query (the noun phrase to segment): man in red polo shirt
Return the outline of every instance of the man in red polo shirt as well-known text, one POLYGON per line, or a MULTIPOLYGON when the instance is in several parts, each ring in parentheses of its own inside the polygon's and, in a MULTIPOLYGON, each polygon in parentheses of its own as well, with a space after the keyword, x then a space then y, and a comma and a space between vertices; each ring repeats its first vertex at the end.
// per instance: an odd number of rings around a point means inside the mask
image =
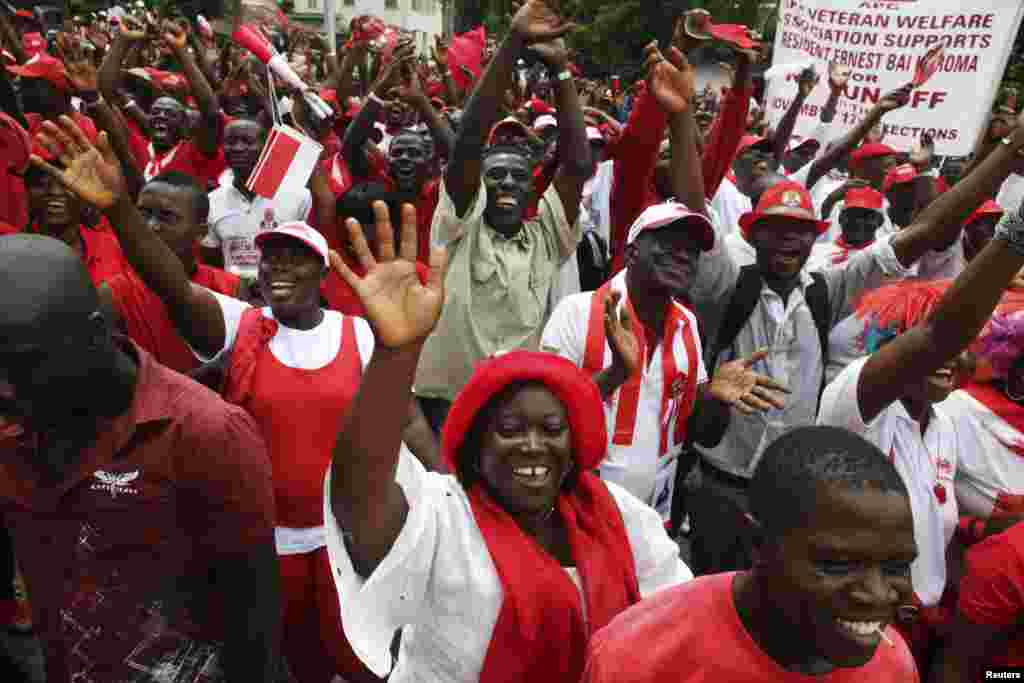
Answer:
POLYGON ((99 307, 99 299, 78 256, 66 245, 45 236, 21 234, 0 237, 0 413, 13 425, 0 442, 0 507, 28 585, 37 631, 44 646, 48 681, 167 683, 278 682, 279 603, 272 528, 274 512, 271 478, 265 446, 251 417, 199 385, 161 366, 131 341, 112 335, 99 307))
POLYGON ((812 680, 827 683, 916 683, 919 679, 910 650, 893 627, 899 605, 911 602, 910 564, 917 553, 908 493, 893 463, 873 445, 853 433, 833 427, 801 427, 782 436, 766 449, 752 481, 750 522, 758 539, 757 559, 752 570, 705 576, 663 591, 623 612, 592 638, 584 683, 795 683, 812 680))
MULTIPOLYGON (((151 227, 171 249, 182 263, 192 282, 216 292, 237 298, 247 298, 240 291, 241 281, 238 276, 198 262, 195 256, 196 242, 206 234, 210 203, 207 193, 190 177, 172 170, 155 178, 144 186, 137 200, 138 208, 151 227)), ((99 296, 130 338, 164 365, 181 373, 188 373, 198 368, 200 363, 175 328, 163 303, 132 270, 128 269, 99 286, 99 296)))

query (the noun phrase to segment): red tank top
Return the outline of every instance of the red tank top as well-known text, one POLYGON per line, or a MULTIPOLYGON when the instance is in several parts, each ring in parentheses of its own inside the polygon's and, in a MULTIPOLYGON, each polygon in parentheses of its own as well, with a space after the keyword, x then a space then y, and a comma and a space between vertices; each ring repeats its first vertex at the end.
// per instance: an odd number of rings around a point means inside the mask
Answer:
MULTIPOLYGON (((340 349, 332 361, 318 370, 291 368, 279 362, 265 342, 256 354, 250 389, 241 404, 259 424, 267 444, 273 471, 278 526, 307 528, 323 525, 323 483, 339 430, 360 382, 362 369, 353 318, 344 316, 340 349)), ((259 334, 259 325, 241 325, 239 336, 245 333, 259 334)))

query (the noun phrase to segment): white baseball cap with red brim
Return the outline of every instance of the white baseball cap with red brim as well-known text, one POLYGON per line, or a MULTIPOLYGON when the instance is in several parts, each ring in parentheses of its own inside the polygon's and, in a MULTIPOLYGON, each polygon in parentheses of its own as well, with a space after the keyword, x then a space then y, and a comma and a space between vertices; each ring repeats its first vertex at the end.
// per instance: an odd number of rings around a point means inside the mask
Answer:
POLYGON ((329 267, 329 249, 326 240, 322 234, 304 222, 300 221, 284 222, 273 229, 258 234, 254 240, 257 247, 263 250, 268 241, 286 238, 297 240, 315 251, 322 259, 325 267, 329 267))
POLYGON ((711 222, 705 215, 692 211, 682 204, 672 201, 656 204, 644 210, 629 229, 627 237, 627 245, 632 244, 643 231, 656 230, 682 222, 688 229, 688 234, 693 237, 702 251, 708 251, 713 248, 715 240, 715 233, 711 222))

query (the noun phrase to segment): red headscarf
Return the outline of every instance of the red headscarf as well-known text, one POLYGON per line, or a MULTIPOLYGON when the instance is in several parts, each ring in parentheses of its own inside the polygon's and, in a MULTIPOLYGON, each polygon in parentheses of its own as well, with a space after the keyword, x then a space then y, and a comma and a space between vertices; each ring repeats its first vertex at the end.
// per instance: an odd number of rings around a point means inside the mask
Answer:
POLYGON ((570 426, 574 459, 581 473, 575 488, 558 496, 557 507, 567 531, 586 599, 586 620, 578 590, 558 561, 522 531, 513 518, 477 484, 467 491, 474 514, 500 578, 504 597, 479 680, 483 683, 503 681, 577 681, 582 675, 588 637, 640 598, 633 556, 620 511, 604 483, 592 472, 606 454, 607 435, 600 393, 591 378, 566 359, 545 353, 518 351, 479 363, 471 379, 455 400, 442 431, 442 450, 446 463, 455 472, 458 453, 475 419, 490 400, 511 384, 522 382, 543 383, 566 407, 570 426))

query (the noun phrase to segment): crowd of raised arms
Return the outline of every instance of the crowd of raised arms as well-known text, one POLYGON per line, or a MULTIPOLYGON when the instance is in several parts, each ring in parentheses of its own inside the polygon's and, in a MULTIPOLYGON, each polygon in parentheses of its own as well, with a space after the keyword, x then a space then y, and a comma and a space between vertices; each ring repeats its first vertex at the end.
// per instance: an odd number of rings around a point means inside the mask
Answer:
POLYGON ((1024 398, 1024 115, 997 107, 972 156, 939 160, 928 136, 907 150, 886 144, 884 118, 907 105, 914 83, 881 96, 854 127, 832 127, 848 91, 849 68, 807 69, 788 83, 789 110, 769 128, 755 76, 771 58, 753 34, 717 53, 730 55, 722 87, 699 86, 695 55, 707 46, 707 13, 681 15, 671 40, 647 45, 636 81, 586 77, 566 41, 576 29, 555 0, 529 0, 512 5, 505 35, 478 34, 476 62, 442 38, 427 46, 371 17, 358 17, 344 46, 278 16, 250 29, 279 56, 268 62, 201 17, 162 16, 139 5, 72 18, 50 32, 32 12, 0 10, 0 504, 0 680, 15 683, 641 683, 975 682, 1024 666, 1024 398), (257 193, 266 146, 287 133, 321 154, 305 181, 257 193), (798 140, 792 132, 812 110, 816 134, 798 140), (825 107, 802 106, 815 89, 828 93, 825 107))

